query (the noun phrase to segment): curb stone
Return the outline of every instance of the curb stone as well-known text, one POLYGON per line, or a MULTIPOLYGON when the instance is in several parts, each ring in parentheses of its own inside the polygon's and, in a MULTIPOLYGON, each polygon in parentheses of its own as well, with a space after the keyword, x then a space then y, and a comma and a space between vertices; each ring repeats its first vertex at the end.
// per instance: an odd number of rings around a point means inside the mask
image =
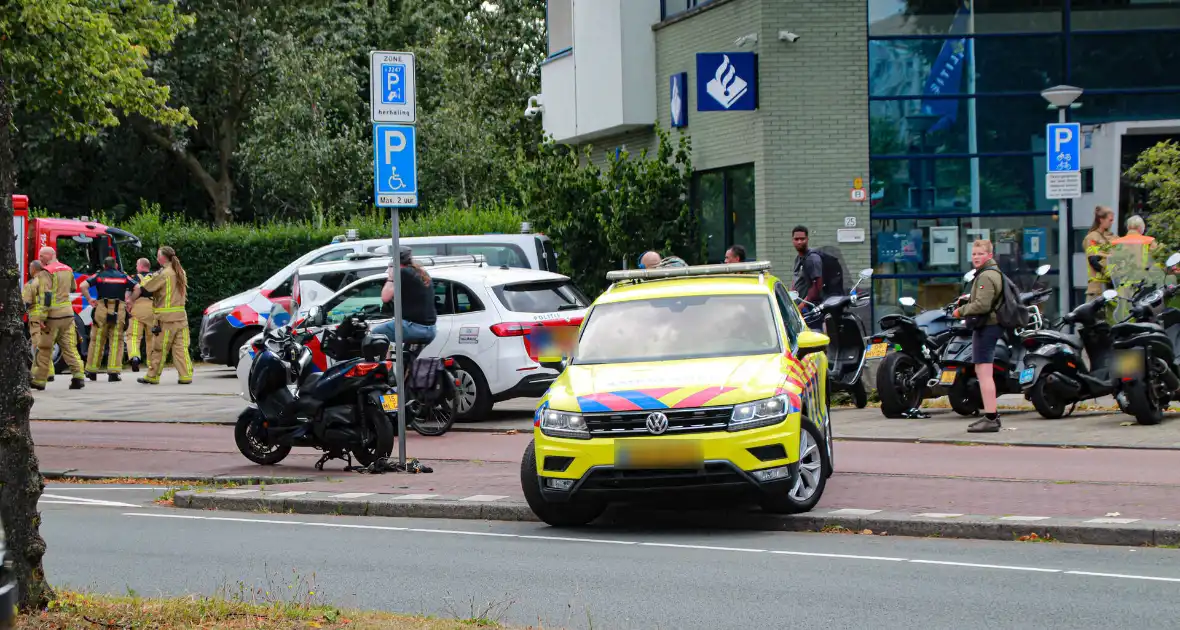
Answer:
MULTIPOLYGON (((907 513, 880 512, 865 516, 831 514, 832 510, 817 510, 807 514, 785 516, 754 512, 742 514, 737 519, 732 511, 679 511, 631 509, 621 515, 618 511, 607 512, 600 522, 630 522, 642 514, 646 525, 681 527, 689 520, 693 526, 726 529, 801 532, 820 532, 827 527, 842 527, 857 533, 866 530, 896 536, 1012 541, 1032 533, 1062 543, 1125 546, 1155 546, 1180 544, 1180 521, 1142 520, 1127 524, 1090 523, 1081 518, 1052 517, 1036 522, 1002 521, 998 516, 968 515, 946 518, 922 517, 907 513)), ((239 511, 261 511, 292 514, 515 521, 522 522, 539 522, 526 503, 518 502, 475 503, 445 500, 399 500, 397 495, 378 495, 373 499, 337 499, 310 497, 229 496, 197 491, 181 491, 174 496, 174 507, 186 509, 239 511)))
POLYGON ((287 484, 313 481, 312 477, 227 475, 215 476, 208 475, 190 474, 127 473, 79 472, 75 469, 45 470, 40 472, 46 481, 56 481, 70 479, 93 481, 128 479, 140 479, 158 481, 193 482, 210 484, 229 483, 246 486, 269 484, 287 484))

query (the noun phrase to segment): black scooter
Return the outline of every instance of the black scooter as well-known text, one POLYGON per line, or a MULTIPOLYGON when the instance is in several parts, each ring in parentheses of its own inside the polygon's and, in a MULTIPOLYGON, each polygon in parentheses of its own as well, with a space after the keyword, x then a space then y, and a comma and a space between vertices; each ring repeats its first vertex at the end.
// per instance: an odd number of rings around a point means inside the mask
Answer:
POLYGON ((1111 374, 1112 360, 1112 328, 1106 313, 1107 303, 1118 298, 1118 291, 1108 290, 1100 296, 1079 306, 1061 319, 1061 326, 1070 325, 1075 326, 1076 333, 1071 334, 1055 329, 1036 330, 1023 338, 1022 342, 1031 349, 1024 359, 1019 381, 1025 395, 1044 418, 1057 419, 1066 415, 1066 407, 1071 407, 1080 401, 1113 394, 1115 389, 1111 374), (1088 361, 1083 361, 1083 351, 1088 361))
MULTIPOLYGON (((953 336, 954 319, 952 314, 958 300, 940 309, 924 311, 914 316, 898 313, 883 316, 878 322, 883 331, 869 337, 867 358, 882 358, 876 373, 877 390, 881 400, 881 412, 888 418, 904 417, 920 405, 923 400, 947 395, 946 388, 940 385, 937 377, 941 372, 939 359, 945 346, 953 336)), ((911 297, 901 297, 898 302, 906 309, 914 308, 917 302, 911 297)))
MULTIPOLYGON (((868 291, 858 296, 857 289, 860 284, 872 277, 873 269, 867 268, 860 272, 858 280, 847 295, 836 295, 828 297, 818 305, 813 305, 804 316, 805 323, 812 328, 821 327, 830 340, 827 351, 829 364, 828 395, 835 391, 846 391, 852 395, 857 408, 864 408, 868 403, 867 391, 860 377, 863 370, 866 354, 865 336, 867 331, 863 321, 849 309, 865 305, 869 298, 868 291)), ((803 300, 799 301, 804 304, 811 304, 803 300)))
MULTIPOLYGON (((1137 322, 1125 322, 1114 325, 1111 330, 1115 354, 1112 381, 1116 396, 1125 401, 1124 411, 1135 417, 1138 424, 1153 425, 1162 422, 1163 412, 1172 400, 1180 399, 1180 368, 1177 364, 1177 358, 1180 353, 1180 310, 1165 306, 1166 301, 1180 292, 1180 285, 1168 285, 1154 291, 1135 303, 1131 310, 1131 316, 1137 322)), ((1175 253, 1166 262, 1167 269, 1180 264, 1180 253, 1175 253)))
POLYGON ((363 466, 368 466, 391 454, 394 444, 394 428, 390 417, 396 413, 396 396, 390 381, 394 379, 393 362, 385 359, 389 351, 389 340, 383 335, 368 335, 368 325, 359 317, 353 315, 327 336, 360 341, 361 357, 335 364, 320 374, 312 371, 312 352, 303 344, 319 331, 309 328, 294 334, 288 326, 272 328, 265 333, 248 378, 250 398, 255 404, 241 413, 235 426, 235 442, 244 456, 260 465, 273 465, 284 459, 294 447, 312 447, 326 452, 315 466, 319 471, 329 459, 344 459, 351 469, 353 456, 363 466))
MULTIPOLYGON (((963 325, 953 327, 953 338, 947 343, 940 360, 941 370, 939 384, 948 388, 948 397, 953 411, 964 416, 978 415, 983 406, 973 358, 972 330, 963 325)), ((1022 335, 1027 335, 1029 331, 1043 328, 1044 323, 1038 305, 1049 299, 1053 291, 1048 286, 1019 294, 1019 302, 1030 309, 1030 325, 1021 331, 1005 330, 995 352, 993 364, 993 378, 997 395, 1021 392, 1018 376, 1018 370, 1028 349, 1021 341, 1022 335)), ((1037 277, 1044 276, 1050 270, 1050 265, 1043 265, 1036 270, 1037 277)), ((975 269, 963 277, 968 283, 974 279, 975 269)))

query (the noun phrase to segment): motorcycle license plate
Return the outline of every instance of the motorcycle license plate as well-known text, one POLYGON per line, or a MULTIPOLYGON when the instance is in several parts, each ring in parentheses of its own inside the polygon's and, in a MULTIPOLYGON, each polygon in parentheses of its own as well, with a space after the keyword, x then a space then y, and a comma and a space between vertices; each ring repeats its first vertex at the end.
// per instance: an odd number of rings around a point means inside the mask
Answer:
POLYGON ((887 354, 889 343, 875 343, 871 345, 867 354, 867 358, 882 358, 887 354))
POLYGON ((1137 350, 1124 350, 1116 353, 1115 362, 1116 376, 1122 378, 1136 378, 1141 376, 1143 372, 1143 355, 1141 351, 1137 350))
POLYGON ((398 394, 391 394, 389 395, 383 395, 381 398, 382 407, 384 411, 391 412, 396 412, 398 407, 398 394))
POLYGON ((950 385, 954 383, 957 374, 957 370, 943 370, 940 376, 940 384, 945 385, 950 385))
POLYGON ((1021 385, 1027 384, 1033 381, 1035 372, 1035 368, 1024 368, 1020 373, 1019 381, 1021 385))

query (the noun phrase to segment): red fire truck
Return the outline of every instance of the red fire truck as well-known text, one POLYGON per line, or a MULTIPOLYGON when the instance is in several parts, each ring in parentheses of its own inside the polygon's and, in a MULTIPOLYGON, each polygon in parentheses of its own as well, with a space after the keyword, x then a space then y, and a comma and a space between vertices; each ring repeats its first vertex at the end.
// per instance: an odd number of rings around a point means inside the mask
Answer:
MULTIPOLYGON (((29 201, 27 195, 13 195, 14 228, 16 256, 22 285, 29 280, 28 273, 29 263, 37 258, 40 248, 47 246, 54 248, 60 260, 74 268, 76 287, 71 294, 75 315, 79 351, 84 360, 88 349, 88 338, 92 307, 84 299, 78 287, 83 277, 99 271, 105 257, 114 256, 123 270, 129 269, 120 255, 120 246, 130 245, 136 248, 141 247, 141 239, 127 232, 86 219, 29 218, 29 201)), ((53 353, 55 371, 62 372, 69 370, 61 359, 59 349, 55 347, 53 353)), ((94 290, 91 286, 90 297, 94 298, 94 290)))

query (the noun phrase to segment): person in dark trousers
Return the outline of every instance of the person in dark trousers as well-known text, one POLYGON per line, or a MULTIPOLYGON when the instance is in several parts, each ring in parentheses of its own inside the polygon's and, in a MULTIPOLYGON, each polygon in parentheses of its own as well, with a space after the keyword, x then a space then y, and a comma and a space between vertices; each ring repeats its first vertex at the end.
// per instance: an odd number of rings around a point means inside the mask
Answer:
POLYGON ((997 397, 993 374, 994 355, 1003 330, 998 321, 996 310, 1003 291, 1003 276, 993 258, 993 246, 990 240, 976 240, 972 247, 972 263, 977 271, 972 287, 969 302, 953 312, 954 318, 965 317, 981 318, 974 327, 972 341, 973 361, 982 399, 985 417, 969 425, 968 433, 999 432, 1001 425, 997 410, 997 397))
POLYGON ((823 293, 823 268, 822 261, 818 253, 809 247, 809 229, 804 226, 796 226, 792 232, 793 243, 798 255, 795 261, 793 271, 795 280, 794 287, 800 298, 812 304, 819 304, 823 293))
POLYGON ((110 383, 120 381, 124 350, 123 333, 125 318, 125 306, 132 291, 133 283, 129 276, 119 269, 115 257, 106 257, 103 262, 103 270, 85 279, 78 288, 86 296, 91 285, 96 288, 96 299, 92 301, 92 322, 86 374, 91 381, 96 380, 99 372, 107 372, 110 383), (104 349, 108 356, 106 370, 101 366, 104 349))
POLYGON ((726 251, 724 261, 726 263, 732 263, 747 262, 747 253, 745 247, 739 244, 735 244, 726 251))

